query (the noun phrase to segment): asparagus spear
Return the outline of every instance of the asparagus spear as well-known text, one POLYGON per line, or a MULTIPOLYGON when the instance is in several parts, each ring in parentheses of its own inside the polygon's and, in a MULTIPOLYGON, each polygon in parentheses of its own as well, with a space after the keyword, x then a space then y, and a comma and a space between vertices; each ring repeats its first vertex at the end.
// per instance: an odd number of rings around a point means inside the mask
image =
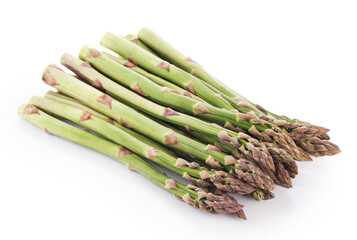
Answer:
POLYGON ((125 164, 128 168, 141 174, 154 183, 183 200, 187 203, 195 207, 206 211, 210 213, 228 213, 241 216, 243 206, 238 204, 235 200, 228 195, 219 196, 206 192, 202 189, 189 185, 187 186, 177 181, 172 179, 146 162, 142 159, 125 148, 121 146, 78 128, 75 127, 61 121, 49 115, 30 104, 25 104, 20 107, 18 112, 20 116, 38 126, 47 132, 77 143, 102 153, 116 160, 125 164))
POLYGON ((101 44, 106 47, 131 61, 133 63, 142 67, 159 76, 169 80, 194 94, 197 94, 201 98, 213 105, 222 108, 233 109, 231 105, 218 95, 203 84, 193 76, 187 73, 152 54, 146 51, 137 45, 124 38, 115 35, 111 33, 106 33, 101 40, 101 44))
POLYGON ((223 93, 227 99, 233 99, 238 102, 247 103, 257 114, 262 113, 268 114, 275 117, 273 120, 281 126, 291 130, 290 135, 295 139, 302 140, 321 135, 327 132, 328 129, 306 123, 299 123, 295 121, 291 121, 282 118, 277 115, 267 111, 259 105, 254 104, 224 84, 204 70, 202 66, 195 62, 190 58, 185 56, 168 43, 154 32, 148 28, 143 28, 138 32, 139 39, 161 56, 170 62, 190 73, 193 74, 215 88, 216 93, 217 92, 223 93))
MULTIPOLYGON (((222 167, 231 173, 235 174, 240 178, 252 186, 267 190, 271 190, 274 189, 273 181, 259 168, 250 162, 244 159, 238 159, 234 166, 229 163, 235 159, 231 156, 219 151, 213 146, 200 143, 177 132, 178 139, 181 145, 168 146, 179 153, 187 153, 187 155, 193 155, 200 165, 208 164, 215 168, 220 168, 222 167)), ((73 99, 54 92, 48 92, 45 97, 74 106, 85 111, 89 112, 93 115, 113 124, 134 137, 155 147, 164 151, 166 149, 140 134, 128 128, 122 126, 117 122, 85 106, 73 99)), ((162 121, 156 120, 161 124, 170 128, 173 128, 162 121)), ((261 194, 265 196, 268 194, 261 194)))

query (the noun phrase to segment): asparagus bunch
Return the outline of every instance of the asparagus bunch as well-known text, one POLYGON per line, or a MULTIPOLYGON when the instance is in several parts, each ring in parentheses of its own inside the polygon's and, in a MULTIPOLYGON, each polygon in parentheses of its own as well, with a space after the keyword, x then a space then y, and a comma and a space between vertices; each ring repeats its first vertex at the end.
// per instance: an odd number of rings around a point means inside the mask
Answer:
POLYGON ((175 180, 170 178, 165 174, 158 170, 138 156, 134 154, 126 148, 97 136, 91 133, 75 127, 59 120, 47 114, 33 105, 29 104, 24 104, 19 108, 18 112, 20 116, 38 126, 48 133, 64 138, 102 153, 118 161, 123 163, 131 170, 138 172, 151 181, 172 194, 190 205, 213 214, 231 214, 246 219, 241 205, 233 198, 226 194, 220 195, 216 195, 194 185, 185 185, 175 180))
POLYGON ((189 57, 183 55, 148 28, 143 28, 137 36, 130 34, 124 38, 110 33, 105 34, 100 41, 102 45, 117 53, 117 57, 85 45, 80 51, 79 59, 69 54, 64 54, 61 59, 61 63, 76 75, 72 76, 53 64, 45 68, 42 78, 43 82, 57 89, 58 93, 50 91, 43 97, 33 97, 28 104, 20 107, 19 115, 43 128, 46 131, 86 146, 110 156, 138 172, 192 206, 202 209, 211 213, 227 213, 245 219, 245 215, 240 204, 228 194, 237 194, 251 197, 257 200, 274 198, 275 183, 287 188, 292 187, 292 180, 298 173, 297 161, 312 161, 310 155, 316 156, 333 155, 340 151, 338 147, 329 141, 328 129, 297 120, 274 114, 238 94, 213 77, 189 57), (186 185, 171 179, 139 157, 153 161, 167 169, 180 175, 192 184, 186 185), (53 115, 83 127, 92 132, 86 132, 52 117, 53 115))

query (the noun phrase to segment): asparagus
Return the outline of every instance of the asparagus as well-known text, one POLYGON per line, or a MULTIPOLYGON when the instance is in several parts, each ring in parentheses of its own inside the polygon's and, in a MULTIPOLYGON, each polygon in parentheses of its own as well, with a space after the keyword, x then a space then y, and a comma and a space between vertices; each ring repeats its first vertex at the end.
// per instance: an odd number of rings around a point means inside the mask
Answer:
POLYGON ((149 29, 145 28, 139 31, 139 38, 131 34, 124 38, 108 33, 103 36, 101 44, 120 55, 116 56, 88 47, 81 48, 80 56, 85 62, 66 54, 61 58, 61 63, 78 75, 72 76, 53 65, 45 69, 42 80, 60 92, 48 92, 44 98, 33 97, 28 105, 21 106, 18 112, 21 116, 41 127, 48 133, 60 136, 103 153, 127 165, 129 169, 137 171, 161 187, 172 193, 178 198, 193 206, 214 214, 227 213, 246 219, 241 205, 226 193, 236 193, 249 196, 258 200, 273 198, 274 182, 286 187, 292 187, 291 179, 299 173, 295 160, 312 160, 309 154, 316 156, 333 155, 340 152, 339 147, 329 141, 328 129, 295 119, 277 115, 250 101, 226 86, 207 72, 190 58, 183 55, 149 29), (185 185, 172 179, 143 160, 138 155, 153 161, 185 178, 194 184, 185 185), (61 117, 92 131, 87 132, 58 120, 50 115, 61 117), (47 111, 49 115, 39 109, 47 111))
POLYGON ((150 53, 155 55, 155 53, 140 40, 139 40, 135 34, 128 34, 124 37, 127 39, 136 44, 147 51, 150 52, 150 53))
MULTIPOLYGON (((316 137, 313 137, 314 134, 307 135, 300 137, 292 137, 297 140, 295 140, 296 144, 302 148, 303 150, 312 155, 317 157, 324 156, 331 156, 340 153, 341 151, 337 145, 329 141, 330 139, 329 135, 326 133, 323 134, 316 137)), ((309 123, 300 121, 296 119, 292 120, 285 116, 279 116, 273 115, 278 119, 280 119, 289 122, 295 123, 295 124, 300 126, 300 129, 306 129, 307 132, 312 131, 311 128, 305 126, 310 124, 309 123)), ((270 115, 271 113, 267 111, 270 115)))
MULTIPOLYGON (((254 111, 259 117, 260 119, 268 122, 274 126, 284 129, 289 135, 291 137, 297 142, 303 139, 307 140, 308 139, 315 135, 319 135, 318 137, 324 140, 329 140, 329 136, 325 133, 319 136, 322 132, 327 132, 328 129, 297 120, 292 120, 284 116, 279 116, 267 111, 262 107, 260 105, 256 104, 258 111, 254 111)), ((224 93, 220 92, 220 91, 209 84, 203 81, 202 82, 212 90, 220 94, 231 103, 232 106, 237 106, 234 100, 224 93)), ((305 161, 309 161, 312 159, 309 157, 301 157, 305 161)), ((306 156, 303 149, 300 155, 306 156)), ((330 154, 336 154, 335 151, 331 151, 330 154)), ((234 127, 238 126, 233 122, 234 127)), ((329 141, 326 145, 330 145, 329 141)), ((250 121, 255 121, 255 119, 254 119, 250 121)))
MULTIPOLYGON (((278 133, 263 124, 267 124, 261 120, 253 119, 249 121, 243 120, 252 117, 246 114, 229 112, 198 102, 193 99, 189 99, 176 94, 162 88, 149 80, 126 69, 112 61, 108 57, 100 55, 99 51, 85 46, 81 51, 80 56, 82 59, 87 61, 97 69, 119 82, 123 84, 142 95, 150 98, 157 102, 166 106, 172 107, 177 110, 185 110, 190 113, 198 115, 203 118, 212 122, 225 123, 225 125, 232 124, 246 130, 255 135, 268 141, 275 141, 279 147, 284 149, 284 151, 289 151, 298 160, 304 160, 294 143, 287 135, 282 132, 278 133), (95 52, 97 57, 92 57, 95 52)), ((84 78, 88 78, 86 72, 90 71, 94 72, 93 70, 87 69, 77 61, 65 54, 62 63, 84 78)), ((92 81, 98 81, 100 75, 96 75, 92 74, 92 81)), ((209 127, 203 124, 198 124, 198 126, 208 129, 209 127)), ((232 132, 228 132, 230 136, 236 136, 232 132)), ((279 128, 273 127, 277 130, 279 128)))
MULTIPOLYGON (((304 140, 308 139, 322 135, 325 135, 329 130, 327 128, 310 124, 311 123, 301 121, 296 119, 293 120, 288 118, 284 116, 280 116, 264 109, 264 108, 259 105, 255 104, 263 114, 263 115, 260 116, 265 119, 269 119, 279 126, 280 126, 289 130, 289 135, 295 140, 304 140)), ((251 106, 252 105, 254 104, 250 102, 251 106)))
POLYGON ((223 93, 227 99, 233 99, 238 102, 247 103, 257 113, 264 113, 273 116, 273 121, 283 127, 290 129, 290 134, 294 139, 303 140, 324 134, 328 131, 328 129, 307 123, 303 123, 295 121, 290 121, 270 112, 267 112, 264 108, 249 101, 241 95, 234 91, 230 88, 211 75, 200 65, 190 58, 185 56, 151 30, 148 28, 143 28, 138 32, 139 39, 161 56, 170 62, 190 73, 196 76, 215 88, 217 92, 223 93))
MULTIPOLYGON (((150 73, 137 66, 128 60, 124 58, 119 55, 116 57, 108 53, 104 52, 101 53, 106 56, 120 64, 127 67, 136 72, 146 77, 157 84, 161 86, 170 88, 175 90, 181 93, 186 96, 193 98, 198 101, 205 102, 205 101, 195 95, 192 94, 186 91, 174 84, 164 79, 150 73)), ((239 105, 238 102, 235 101, 226 96, 224 93, 219 93, 227 100, 228 100, 231 105, 236 109, 240 111, 241 118, 248 118, 248 119, 255 116, 255 114, 251 111, 251 107, 249 106, 244 107, 239 105), (248 114, 248 116, 247 116, 243 114, 248 114)), ((215 89, 208 84, 203 81, 199 79, 197 79, 213 91, 217 92, 219 91, 215 89)))
POLYGON ((91 113, 60 102, 55 101, 47 98, 33 97, 29 103, 50 113, 64 118, 100 134, 117 143, 122 145, 130 150, 143 157, 150 159, 166 168, 187 178, 194 183, 204 187, 213 186, 222 191, 228 191, 234 193, 243 193, 248 194, 254 190, 248 185, 249 189, 244 189, 245 185, 242 185, 240 180, 234 178, 233 176, 222 171, 218 171, 203 169, 196 163, 189 163, 184 159, 174 156, 143 142, 124 131, 105 121, 92 115, 91 113))
MULTIPOLYGON (((235 148, 230 145, 227 145, 223 143, 217 144, 212 137, 204 134, 201 134, 195 131, 190 131, 189 134, 176 128, 171 125, 164 123, 157 119, 155 119, 159 122, 175 131, 177 133, 182 133, 182 135, 187 135, 187 137, 192 138, 191 134, 199 137, 193 141, 204 146, 205 142, 206 143, 215 145, 206 145, 212 148, 219 149, 219 151, 233 153, 238 159, 239 164, 236 164, 235 172, 239 177, 243 179, 251 185, 256 187, 257 189, 249 195, 253 198, 257 200, 268 200, 274 198, 274 194, 269 191, 274 189, 273 182, 268 175, 264 172, 256 165, 250 161, 242 158, 242 154, 238 152, 235 148), (222 146, 226 146, 228 150, 221 150, 222 146)), ((182 155, 187 158, 187 154, 182 154, 178 148, 174 147, 177 153, 182 155)), ((233 171, 231 166, 226 166, 223 164, 222 166, 229 171, 233 171)), ((192 159, 192 161, 197 161, 196 159, 192 159)), ((276 178, 273 176, 274 180, 276 178)))
MULTIPOLYGON (((187 132, 183 132, 169 124, 162 121, 158 119, 154 119, 159 123, 171 129, 176 132, 179 138, 183 137, 189 144, 187 147, 191 146, 195 146, 196 149, 201 149, 205 146, 205 149, 212 149, 211 153, 214 158, 221 165, 217 166, 211 166, 216 168, 221 166, 230 171, 231 172, 233 171, 239 176, 251 185, 255 187, 269 191, 274 189, 273 181, 268 174, 263 171, 256 165, 252 162, 246 159, 255 160, 251 158, 251 154, 246 154, 246 150, 239 151, 230 144, 225 144, 229 147, 234 149, 228 153, 231 153, 238 159, 234 170, 233 166, 225 164, 222 160, 223 159, 227 160, 227 155, 221 151, 220 145, 225 145, 224 142, 217 146, 214 137, 210 136, 194 131, 190 131, 189 133, 195 133, 200 136, 198 139, 203 139, 205 135, 206 138, 211 140, 205 141, 208 145, 196 140, 197 139, 192 139, 190 135, 184 137, 184 134, 187 135, 187 132), (220 156, 226 156, 223 158, 220 156)), ((176 146, 171 147, 177 151, 183 150, 181 148, 176 146)), ((197 158, 198 155, 194 152, 191 151, 197 158)), ((210 161, 210 155, 206 158, 210 161)), ((261 168, 265 170, 263 165, 261 168)), ((258 161, 258 165, 262 166, 261 165, 258 161)), ((270 169, 266 171, 271 172, 270 169)))
MULTIPOLYGON (((154 83, 158 81, 156 76, 153 79, 152 75, 137 67, 129 68, 131 69, 136 68, 136 72, 141 74, 136 74, 125 68, 119 63, 124 61, 104 53, 101 57, 92 58, 92 53, 97 51, 96 49, 86 46, 81 49, 80 58, 85 61, 89 62, 94 68, 113 79, 145 97, 147 97, 160 104, 171 107, 177 110, 182 110, 190 114, 195 115, 210 121, 224 124, 228 121, 233 122, 237 126, 244 129, 249 130, 253 125, 244 119, 252 119, 256 115, 229 112, 224 109, 217 108, 196 99, 188 99, 179 95, 182 91, 177 92, 176 88, 172 90, 160 86, 164 82, 169 83, 159 77, 160 83, 156 84, 154 83), (154 79, 154 82, 149 80, 154 79), (109 60, 114 60, 114 62, 109 60)), ((262 130, 266 129, 266 126, 255 126, 262 130)), ((171 85, 165 84, 165 86, 171 87, 171 85)))
POLYGON ((43 75, 43 81, 47 84, 68 95, 76 99, 81 102, 85 102, 86 105, 106 115, 111 117, 121 123, 142 132, 147 135, 151 135, 155 140, 165 145, 175 145, 180 144, 175 133, 171 130, 139 114, 133 109, 117 101, 100 91, 95 89, 64 72, 57 67, 52 65, 46 68, 43 75), (155 128, 155 132, 151 130, 155 128))
POLYGON ((291 178, 295 178, 298 173, 298 167, 296 163, 297 162, 282 162, 282 163, 284 167, 288 172, 291 178))
POLYGON ((44 96, 46 98, 75 107, 75 108, 80 109, 93 115, 117 127, 126 132, 137 139, 148 144, 157 149, 159 149, 167 154, 172 155, 172 151, 169 150, 162 145, 130 129, 123 126, 119 123, 108 117, 86 106, 74 99, 64 95, 60 93, 57 93, 52 91, 48 91, 44 96))
MULTIPOLYGON (((274 171, 273 160, 264 146, 254 139, 252 138, 247 138, 245 134, 242 138, 240 133, 236 133, 208 123, 187 115, 180 114, 170 109, 170 115, 164 115, 168 110, 166 108, 149 101, 142 97, 113 82, 109 79, 94 70, 87 65, 67 54, 65 54, 61 60, 62 63, 81 77, 92 83, 92 85, 98 87, 103 90, 107 89, 107 92, 115 97, 132 105, 139 109, 148 113, 156 117, 175 124, 205 132, 208 134, 217 136, 223 141, 229 141, 233 145, 240 147, 242 145, 240 149, 250 156, 251 159, 262 162, 264 166, 274 171)), ((84 48, 85 51, 93 52, 93 49, 84 48)), ((183 99, 191 100, 190 98, 183 97, 183 99)), ((172 96, 181 96, 175 94, 172 96)), ((127 69, 123 68, 124 70, 128 71, 127 69)))
MULTIPOLYGON (((285 187, 290 187, 291 183, 290 176, 292 176, 296 176, 298 172, 297 166, 294 160, 290 157, 290 160, 286 160, 288 159, 279 155, 273 159, 276 167, 276 162, 282 162, 283 164, 282 166, 278 166, 280 167, 280 171, 277 171, 273 172, 268 169, 268 170, 263 167, 258 163, 258 165, 262 167, 261 168, 265 170, 269 177, 271 179, 276 183, 281 185, 285 187), (286 165, 290 168, 286 170, 288 171, 289 170, 290 177, 286 175, 286 173, 282 169, 287 167, 284 166, 286 165), (282 174, 283 172, 283 175, 278 177, 277 176, 282 174), (290 183, 290 186, 289 184, 285 183, 290 183)), ((234 154, 233 155, 238 158, 241 158, 241 154, 235 150, 232 146, 222 143, 217 142, 217 139, 215 139, 207 135, 194 131, 190 131, 189 134, 190 134, 196 138, 206 143, 213 144, 220 149, 228 153, 234 154)), ((275 152, 274 147, 270 146, 267 147, 271 151, 272 148, 274 153, 275 152)))
MULTIPOLYGON (((108 33, 103 36, 101 43, 106 47, 125 57, 137 62, 143 67, 155 73, 172 81, 182 81, 176 73, 177 68, 173 66, 176 71, 172 72, 163 70, 156 67, 155 62, 161 62, 158 58, 139 47, 122 38, 109 33, 108 33)), ((278 146, 292 153, 290 153, 296 160, 303 161, 304 159, 294 142, 284 133, 279 128, 272 124, 268 124, 270 126, 260 126, 256 127, 256 125, 266 125, 268 122, 257 118, 251 107, 242 101, 242 104, 237 104, 242 115, 240 117, 250 121, 246 130, 248 130, 256 137, 271 141, 276 141, 278 146)), ((207 88, 200 80, 188 74, 187 78, 193 78, 194 80, 207 88)), ((233 125, 242 124, 239 122, 232 122, 233 125)), ((205 114, 205 117, 213 117, 209 114, 205 114)), ((235 109, 231 105, 228 109, 235 109)), ((204 99, 209 100, 202 96, 198 95, 204 99)), ((215 104, 209 101, 208 102, 214 105, 215 104)), ((93 55, 98 56, 98 53, 93 55)))
POLYGON ((160 86, 169 88, 180 93, 185 96, 189 97, 201 102, 206 103, 204 100, 182 88, 153 74, 152 74, 141 68, 132 63, 126 59, 118 55, 117 57, 103 51, 102 54, 103 55, 126 67, 135 72, 140 74, 149 79, 153 82, 160 86))
POLYGON ((25 104, 20 107, 18 112, 20 116, 38 126, 48 133, 50 133, 74 142, 102 153, 116 160, 125 164, 128 168, 141 174, 148 179, 162 188, 173 194, 187 203, 210 213, 229 213, 235 215, 242 216, 243 212, 242 208, 243 206, 239 204, 232 198, 228 195, 220 196, 209 193, 199 188, 189 185, 187 186, 177 181, 170 178, 165 174, 152 166, 136 155, 131 152, 127 149, 121 146, 78 128, 75 127, 61 121, 49 115, 30 104, 25 104))
MULTIPOLYGON (((154 50, 158 54, 162 57, 165 57, 166 59, 187 72, 203 80, 213 86, 218 90, 225 94, 229 97, 233 97, 234 98, 238 96, 225 89, 229 87, 222 85, 224 83, 216 84, 217 79, 216 79, 206 72, 199 64, 194 61, 189 57, 185 56, 177 50, 167 42, 151 30, 148 28, 142 28, 138 33, 139 39, 144 42, 144 44, 154 50)), ((254 107, 253 107, 255 111, 260 111, 254 107)))
MULTIPOLYGON (((218 150, 214 146, 203 144, 193 140, 177 132, 178 140, 183 144, 170 146, 174 150, 180 153, 188 153, 184 156, 191 155, 195 157, 194 161, 197 161, 202 167, 205 163, 219 169, 222 167, 230 173, 236 175, 253 187, 257 187, 268 191, 274 189, 273 181, 259 168, 250 162, 244 159, 238 159, 234 165, 228 165, 234 158, 231 156, 216 150, 218 150)), ((128 128, 122 126, 117 122, 79 103, 75 100, 57 93, 49 92, 45 96, 45 98, 49 98, 57 101, 71 105, 83 110, 89 112, 93 115, 113 124, 117 127, 138 139, 149 144, 170 154, 172 154, 167 149, 138 133, 128 128)), ((156 120, 161 124, 175 130, 176 129, 159 120, 156 120)), ((245 189, 249 189, 246 185, 245 189)))
MULTIPOLYGON (((245 106, 248 108, 241 107, 238 103, 238 102, 234 100, 227 95, 214 88, 210 85, 200 79, 198 79, 202 81, 200 82, 205 85, 213 91, 219 94, 233 106, 237 109, 239 110, 243 110, 244 113, 249 112, 251 107, 252 106, 245 106)), ((157 56, 157 54, 155 53, 139 39, 133 34, 128 34, 125 38, 132 41, 145 50, 157 56)), ((127 67, 139 69, 142 69, 137 66, 119 55, 119 57, 114 57, 113 55, 106 53, 102 54, 106 55, 116 61, 118 61, 123 65, 125 64, 127 67)), ((173 83, 171 83, 161 78, 160 79, 160 84, 158 83, 160 85, 169 87, 168 85, 173 83)), ((155 82, 156 79, 152 80, 155 82)), ((195 75, 194 72, 193 75, 195 75)))
POLYGON ((276 164, 276 172, 275 176, 276 176, 278 183, 287 188, 291 188, 292 186, 292 184, 290 176, 289 171, 286 170, 283 164, 284 163, 278 162, 276 164))
POLYGON ((320 138, 322 140, 330 140, 330 136, 326 133, 324 134, 323 134, 317 137, 320 138))
POLYGON ((137 45, 124 38, 115 35, 111 33, 106 33, 101 40, 101 44, 106 47, 131 61, 133 63, 142 67, 159 76, 169 80, 189 91, 194 94, 197 94, 201 98, 213 105, 222 108, 233 109, 231 105, 219 95, 212 91, 203 84, 195 77, 187 73, 152 54, 146 51, 137 45))
POLYGON ((324 140, 317 137, 315 137, 302 141, 297 141, 297 144, 303 149, 310 154, 317 157, 322 156, 331 156, 337 154, 341 151, 337 145, 327 140, 324 140))
MULTIPOLYGON (((105 56, 97 54, 95 55, 101 57, 92 57, 93 52, 97 52, 97 50, 89 47, 83 47, 80 53, 80 57, 91 64, 87 66, 92 66, 106 75, 120 83, 130 88, 143 96, 152 99, 160 104, 171 107, 177 110, 183 110, 194 115, 196 115, 213 122, 225 123, 229 120, 236 123, 239 126, 248 130, 255 127, 247 121, 240 121, 241 118, 245 119, 247 116, 244 114, 233 113, 222 109, 216 108, 208 104, 204 104, 198 101, 177 94, 169 89, 161 87, 148 79, 129 70, 105 56)), ((103 82, 108 80, 100 80, 103 76, 90 69, 86 69, 82 62, 80 62, 66 53, 62 58, 61 63, 82 77, 88 80, 91 76, 90 82, 97 81, 103 82)), ((265 126, 256 126, 261 129, 266 129, 265 126)), ((204 128, 208 128, 207 124, 204 128)), ((233 136, 237 136, 234 133, 233 136)))
MULTIPOLYGON (((80 52, 80 58, 88 62, 90 65, 116 81, 130 88, 137 93, 144 97, 147 97, 154 100, 160 104, 164 104, 169 107, 173 107, 177 110, 184 110, 195 115, 214 119, 217 115, 224 119, 229 118, 235 121, 238 117, 238 115, 212 106, 178 94, 170 89, 164 88, 156 84, 148 79, 113 61, 108 57, 101 55, 98 57, 92 57, 93 52, 97 52, 96 49, 85 46, 80 52)), ((92 69, 84 67, 83 62, 67 54, 64 54, 61 59, 61 63, 81 77, 89 81, 93 84, 93 80, 99 82, 102 88, 104 83, 112 80, 110 80, 92 69)), ((113 91, 110 87, 107 91, 113 91)), ((149 102, 143 99, 141 100, 143 101, 149 102)))

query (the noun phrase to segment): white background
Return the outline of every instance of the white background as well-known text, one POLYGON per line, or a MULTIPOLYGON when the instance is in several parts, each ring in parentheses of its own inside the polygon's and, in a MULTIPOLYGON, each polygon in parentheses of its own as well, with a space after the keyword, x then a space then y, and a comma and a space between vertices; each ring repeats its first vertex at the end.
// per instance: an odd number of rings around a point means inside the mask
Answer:
POLYGON ((329 237, 352 239, 355 225, 356 205, 356 130, 357 10, 356 1, 137 1, 9 1, 1 3, 0 14, 1 29, 0 146, 0 239, 131 239, 325 239, 329 237), (299 173, 291 190, 277 187, 275 200, 259 202, 240 196, 236 197, 244 206, 249 221, 243 221, 227 216, 210 215, 186 205, 134 172, 128 171, 123 165, 95 152, 64 140, 45 134, 36 127, 17 116, 17 108, 35 95, 43 95, 49 88, 42 83, 40 77, 45 65, 58 62, 61 55, 66 52, 77 55, 80 48, 86 43, 97 47, 101 35, 108 31, 123 35, 137 32, 142 26, 149 26, 182 51, 200 63, 212 73, 247 97, 279 113, 329 127, 332 140, 341 146, 342 153, 336 156, 319 158, 311 162, 299 164, 299 173))

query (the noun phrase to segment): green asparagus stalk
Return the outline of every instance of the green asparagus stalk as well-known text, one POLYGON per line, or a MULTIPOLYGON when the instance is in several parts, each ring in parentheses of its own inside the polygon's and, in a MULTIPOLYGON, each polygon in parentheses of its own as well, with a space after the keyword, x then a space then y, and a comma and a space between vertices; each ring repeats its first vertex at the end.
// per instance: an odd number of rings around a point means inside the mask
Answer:
MULTIPOLYGON (((230 165, 232 161, 235 161, 233 157, 216 150, 220 150, 213 146, 200 143, 177 132, 178 139, 181 144, 170 146, 175 152, 183 153, 194 156, 196 161, 201 165, 207 164, 211 167, 218 169, 221 169, 222 167, 230 173, 236 175, 238 178, 243 180, 253 187, 258 187, 268 191, 274 189, 273 181, 259 168, 249 161, 242 159, 238 159, 234 165, 230 165)), ((122 126, 117 122, 77 102, 73 99, 54 92, 48 92, 45 97, 74 106, 85 111, 89 112, 93 115, 113 124, 134 137, 155 147, 164 151, 160 145, 155 145, 156 143, 138 133, 128 128, 122 126)), ((156 119, 161 124, 170 128, 173 126, 166 125, 166 123, 156 119)), ((168 152, 169 155, 172 152, 168 152)), ((250 188, 246 187, 244 188, 248 189, 250 188)), ((243 192, 240 194, 244 195, 243 192)))
POLYGON ((321 135, 327 132, 328 129, 306 123, 302 124, 294 121, 288 121, 287 119, 283 119, 277 115, 267 111, 259 105, 254 104, 227 86, 211 75, 200 65, 188 57, 184 55, 168 43, 154 32, 148 28, 142 28, 138 34, 140 40, 144 42, 145 45, 152 49, 161 56, 170 62, 181 68, 187 72, 196 76, 212 86, 217 90, 225 95, 227 99, 233 99, 244 104, 249 104, 252 109, 257 113, 261 113, 268 114, 274 117, 273 121, 282 126, 291 130, 290 135, 295 139, 302 140, 321 135))
POLYGON ((20 116, 36 125, 44 130, 45 132, 50 133, 74 142, 102 153, 124 164, 130 169, 135 171, 141 174, 148 179, 162 188, 173 194, 180 199, 193 206, 211 213, 228 213, 236 215, 241 213, 243 206, 238 204, 233 198, 229 197, 229 195, 219 196, 206 192, 202 189, 189 185, 187 186, 177 181, 170 178, 165 174, 152 166, 136 155, 131 152, 127 149, 121 146, 90 133, 63 122, 49 115, 30 104, 25 104, 20 107, 18 112, 20 116))
POLYGON ((144 49, 124 38, 107 32, 101 39, 101 44, 113 51, 126 58, 136 65, 139 65, 147 70, 176 84, 189 91, 194 94, 197 94, 201 98, 213 105, 222 108, 230 110, 234 108, 220 96, 208 88, 193 76, 189 74, 148 52, 144 49))

